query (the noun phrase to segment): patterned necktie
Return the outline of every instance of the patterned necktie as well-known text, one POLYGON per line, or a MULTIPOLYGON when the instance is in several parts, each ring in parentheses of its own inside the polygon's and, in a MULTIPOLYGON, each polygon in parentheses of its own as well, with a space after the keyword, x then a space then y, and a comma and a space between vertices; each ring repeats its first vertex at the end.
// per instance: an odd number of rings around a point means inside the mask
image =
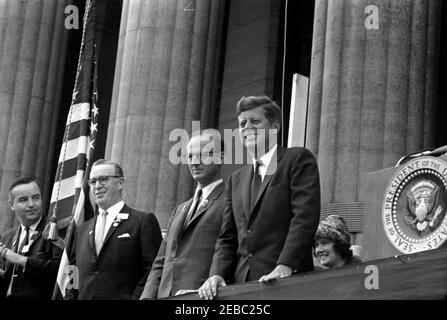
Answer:
POLYGON ((250 194, 251 200, 251 211, 253 210, 255 205, 256 201, 259 191, 260 186, 262 182, 261 176, 259 170, 260 165, 261 165, 259 160, 258 159, 255 163, 255 167, 252 180, 251 187, 251 196, 250 194))
POLYGON ((20 254, 24 254, 23 249, 24 247, 28 245, 29 241, 29 226, 25 227, 25 236, 21 243, 18 251, 20 254))
POLYGON ((97 226, 95 236, 95 243, 97 255, 99 253, 102 247, 104 239, 104 238, 106 219, 108 213, 107 211, 103 211, 98 217, 97 222, 97 226))
POLYGON ((185 229, 188 224, 189 224, 193 217, 198 207, 202 193, 202 190, 199 188, 197 188, 194 196, 193 201, 186 217, 184 227, 185 229))

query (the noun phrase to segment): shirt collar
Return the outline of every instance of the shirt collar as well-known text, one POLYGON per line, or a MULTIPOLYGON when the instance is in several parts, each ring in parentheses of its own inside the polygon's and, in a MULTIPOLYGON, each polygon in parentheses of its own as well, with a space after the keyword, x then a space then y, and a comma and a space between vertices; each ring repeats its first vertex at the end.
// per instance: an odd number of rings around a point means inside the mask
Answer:
POLYGON ((223 179, 222 178, 213 182, 202 188, 202 199, 206 199, 216 187, 222 183, 223 183, 223 179))
POLYGON ((125 201, 121 200, 106 210, 99 208, 99 212, 100 214, 104 212, 105 211, 107 211, 109 217, 110 216, 115 216, 121 211, 124 206, 124 202, 125 201))
MULTIPOLYGON (((268 168, 271 161, 277 149, 277 144, 275 144, 269 151, 260 157, 260 165, 266 168, 268 168)), ((253 162, 253 168, 255 168, 255 163, 257 160, 253 158, 252 160, 253 162)))
MULTIPOLYGON (((37 222, 30 226, 29 227, 29 232, 30 234, 35 231, 37 227, 41 221, 42 219, 42 215, 37 222)), ((26 227, 25 226, 21 224, 21 231, 24 232, 25 232, 26 227)))

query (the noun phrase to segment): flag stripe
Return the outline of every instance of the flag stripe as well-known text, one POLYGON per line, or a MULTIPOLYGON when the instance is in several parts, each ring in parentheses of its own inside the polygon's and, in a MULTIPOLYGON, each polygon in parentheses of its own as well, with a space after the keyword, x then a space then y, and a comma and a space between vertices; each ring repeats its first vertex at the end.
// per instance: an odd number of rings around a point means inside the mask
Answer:
POLYGON ((66 269, 69 265, 69 261, 66 250, 64 250, 61 258, 60 265, 65 267, 59 268, 57 276, 57 284, 58 284, 61 291, 61 292, 65 292, 67 287, 67 285, 69 282, 69 278, 68 278, 66 273, 66 269))
POLYGON ((78 157, 79 154, 86 154, 88 149, 87 149, 89 144, 89 140, 87 136, 81 136, 76 139, 74 139, 64 143, 63 144, 61 148, 61 152, 58 163, 61 163, 68 160, 78 157))
POLYGON ((90 109, 90 105, 91 104, 83 102, 85 103, 79 103, 75 104, 70 108, 72 108, 71 112, 72 111, 71 115, 67 120, 66 125, 68 126, 69 123, 72 123, 83 120, 89 120, 90 109))
POLYGON ((87 161, 86 155, 84 154, 80 154, 79 157, 68 160, 63 163, 61 163, 58 165, 56 173, 57 181, 63 180, 75 175, 78 170, 82 170, 85 168, 87 161), (61 175, 62 166, 63 164, 63 170, 61 175))
MULTIPOLYGON (((74 195, 70 196, 70 197, 57 201, 57 215, 58 219, 62 219, 71 216, 71 215, 73 211, 73 205, 75 197, 74 195)), ((54 202, 50 204, 49 209, 49 213, 52 214, 54 206, 56 205, 56 202, 54 202)))
POLYGON ((59 201, 68 197, 73 196, 74 188, 81 188, 84 174, 84 171, 78 170, 75 176, 69 177, 60 181, 56 181, 54 184, 52 193, 51 202, 59 201))
POLYGON ((65 131, 69 130, 69 132, 68 137, 65 137, 65 140, 69 141, 78 138, 79 136, 83 136, 88 135, 90 129, 89 126, 89 122, 91 121, 87 120, 83 119, 83 120, 76 121, 71 123, 69 127, 67 125, 65 131))

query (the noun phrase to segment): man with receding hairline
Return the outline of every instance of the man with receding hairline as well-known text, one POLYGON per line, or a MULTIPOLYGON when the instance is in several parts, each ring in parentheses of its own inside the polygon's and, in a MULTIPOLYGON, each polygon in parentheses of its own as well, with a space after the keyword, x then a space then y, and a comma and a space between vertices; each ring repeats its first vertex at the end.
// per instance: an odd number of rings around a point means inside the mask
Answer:
POLYGON ((224 184, 220 174, 220 166, 223 161, 224 145, 217 130, 208 130, 194 133, 187 146, 187 159, 190 172, 197 185, 193 198, 179 205, 174 209, 169 223, 167 236, 163 240, 162 244, 147 280, 141 299, 150 299, 163 298, 179 294, 187 293, 199 287, 207 279, 214 251, 215 243, 221 227, 224 199, 223 194, 224 184))
MULTIPOLYGON (((122 168, 116 163, 102 159, 95 162, 92 166, 89 182, 90 190, 98 207, 97 215, 92 219, 81 225, 76 234, 75 263, 78 269, 79 285, 78 299, 87 300, 99 299, 103 300, 128 299, 139 299, 146 279, 161 243, 161 231, 156 217, 151 213, 147 213, 135 210, 127 206, 124 202, 122 196, 125 181, 122 168)), ((76 297, 76 293, 72 289, 67 296, 71 299, 76 297)))
POLYGON ((62 250, 53 243, 45 239, 42 233, 45 227, 45 218, 42 211, 42 202, 40 188, 34 177, 22 177, 13 181, 8 190, 9 203, 20 224, 19 228, 14 228, 4 233, 0 239, 0 269, 5 271, 0 273, 0 298, 17 299, 31 299, 36 300, 51 299, 60 261, 62 250))

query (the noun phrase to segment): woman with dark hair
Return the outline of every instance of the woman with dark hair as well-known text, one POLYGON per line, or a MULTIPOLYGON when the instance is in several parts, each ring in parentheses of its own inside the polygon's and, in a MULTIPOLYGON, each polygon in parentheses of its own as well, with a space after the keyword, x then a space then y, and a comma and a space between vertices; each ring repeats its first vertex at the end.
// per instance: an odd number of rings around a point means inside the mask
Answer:
POLYGON ((314 238, 314 255, 325 269, 337 267, 362 262, 359 258, 353 255, 350 243, 350 235, 346 223, 343 218, 337 215, 331 215, 320 222, 314 238))

